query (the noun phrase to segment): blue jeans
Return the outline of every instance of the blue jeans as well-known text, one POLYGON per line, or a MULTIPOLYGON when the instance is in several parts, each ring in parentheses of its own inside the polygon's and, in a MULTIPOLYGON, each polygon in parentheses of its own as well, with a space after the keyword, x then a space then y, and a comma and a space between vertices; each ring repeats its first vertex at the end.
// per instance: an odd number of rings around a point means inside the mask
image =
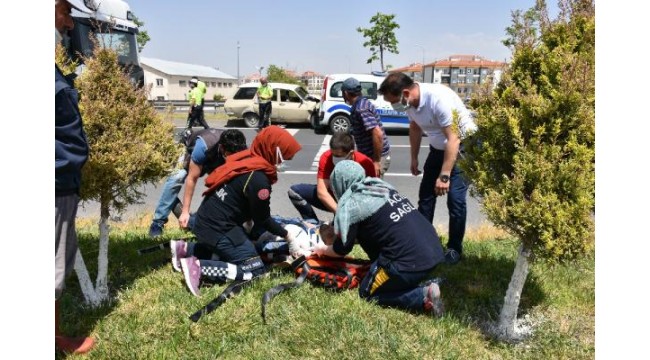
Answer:
POLYGON ((428 278, 431 270, 415 272, 401 272, 394 268, 391 263, 381 266, 375 260, 372 264, 369 272, 363 279, 359 287, 359 296, 367 301, 375 301, 379 306, 393 307, 418 312, 422 312, 424 303, 424 287, 418 284, 428 278))
MULTIPOLYGON (((176 206, 182 202, 178 197, 178 196, 187 176, 187 171, 184 169, 177 169, 170 175, 165 183, 157 206, 154 213, 153 222, 155 222, 162 226, 168 221, 169 215, 176 206)), ((191 214, 188 225, 189 230, 193 229, 195 221, 195 214, 191 214)))
POLYGON ((323 204, 317 195, 317 186, 314 184, 303 184, 296 184, 291 186, 288 192, 288 195, 293 205, 298 211, 303 219, 306 220, 312 219, 318 221, 318 218, 312 207, 313 206, 324 211, 329 211, 323 204))
MULTIPOLYGON (((462 255, 462 243, 464 236, 466 225, 467 208, 466 203, 468 184, 464 177, 463 173, 455 163, 450 175, 450 187, 447 196, 447 206, 449 213, 449 239, 447 244, 447 248, 452 248, 462 255)), ((419 192, 418 210, 429 222, 433 221, 434 213, 436 204, 435 183, 440 174, 442 165, 444 160, 444 150, 437 150, 430 146, 430 151, 425 163, 423 170, 423 177, 420 185, 419 192)))

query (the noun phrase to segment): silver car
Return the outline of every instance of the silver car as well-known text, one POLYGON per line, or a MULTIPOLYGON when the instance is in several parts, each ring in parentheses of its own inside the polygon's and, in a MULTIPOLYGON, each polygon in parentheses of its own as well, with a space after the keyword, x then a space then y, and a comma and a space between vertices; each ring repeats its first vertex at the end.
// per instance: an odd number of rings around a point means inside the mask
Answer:
MULTIPOLYGON (((308 94, 306 90, 298 84, 276 83, 268 82, 273 90, 272 107, 270 119, 272 123, 298 123, 311 124, 318 114, 319 104, 319 99, 308 94)), ((239 118, 243 118, 247 127, 254 128, 258 127, 259 117, 259 108, 257 101, 256 93, 259 83, 248 83, 240 85, 238 90, 232 98, 227 100, 224 105, 224 109, 227 114, 239 118)))

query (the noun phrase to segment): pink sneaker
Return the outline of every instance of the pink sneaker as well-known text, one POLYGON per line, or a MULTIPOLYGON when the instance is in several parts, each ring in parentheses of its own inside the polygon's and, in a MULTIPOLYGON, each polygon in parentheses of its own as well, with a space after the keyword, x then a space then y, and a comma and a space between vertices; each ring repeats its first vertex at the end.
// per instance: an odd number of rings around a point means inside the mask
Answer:
POLYGON ((425 296, 424 301, 424 311, 438 318, 443 316, 444 312, 444 306, 441 299, 441 295, 439 287, 437 283, 434 282, 427 285, 424 289, 425 296))
POLYGON ((196 257, 188 257, 180 259, 181 266, 184 276, 186 284, 192 294, 196 296, 200 296, 200 292, 199 288, 201 271, 200 266, 196 257))
POLYGON ((180 272, 181 270, 181 266, 180 259, 187 257, 187 246, 184 240, 171 240, 170 243, 171 255, 171 259, 172 265, 174 270, 180 272))

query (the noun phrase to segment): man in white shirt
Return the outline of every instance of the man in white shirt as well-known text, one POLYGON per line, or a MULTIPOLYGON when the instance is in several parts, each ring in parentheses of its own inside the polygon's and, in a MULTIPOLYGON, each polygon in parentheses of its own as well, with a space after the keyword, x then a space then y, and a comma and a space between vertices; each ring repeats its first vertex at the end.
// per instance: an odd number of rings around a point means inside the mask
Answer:
POLYGON ((461 260, 462 244, 466 223, 466 199, 468 184, 461 171, 456 165, 457 156, 461 148, 461 139, 476 129, 472 116, 458 95, 449 87, 439 84, 417 83, 402 72, 388 75, 378 90, 385 100, 390 103, 395 110, 406 112, 409 118, 409 137, 411 153, 411 173, 415 176, 420 174, 418 158, 422 134, 427 134, 430 150, 423 169, 423 176, 419 190, 418 210, 431 222, 433 218, 437 196, 447 195, 447 205, 449 213, 449 238, 445 255, 447 263, 454 264, 461 260))

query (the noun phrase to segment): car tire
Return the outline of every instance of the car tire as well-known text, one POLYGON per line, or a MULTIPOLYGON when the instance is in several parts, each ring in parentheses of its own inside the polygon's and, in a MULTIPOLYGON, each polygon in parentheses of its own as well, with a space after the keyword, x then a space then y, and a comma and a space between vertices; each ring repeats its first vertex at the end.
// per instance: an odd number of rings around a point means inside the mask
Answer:
POLYGON ((329 126, 330 132, 333 134, 337 132, 349 132, 351 124, 348 116, 343 114, 338 114, 340 115, 336 115, 330 119, 329 126))
POLYGON ((315 134, 323 134, 327 131, 325 131, 325 127, 321 126, 318 121, 318 115, 316 114, 312 114, 310 118, 310 122, 315 134))
POLYGON ((259 117, 256 113, 250 112, 245 114, 244 115, 243 117, 245 125, 249 128, 257 128, 259 125, 259 117))

